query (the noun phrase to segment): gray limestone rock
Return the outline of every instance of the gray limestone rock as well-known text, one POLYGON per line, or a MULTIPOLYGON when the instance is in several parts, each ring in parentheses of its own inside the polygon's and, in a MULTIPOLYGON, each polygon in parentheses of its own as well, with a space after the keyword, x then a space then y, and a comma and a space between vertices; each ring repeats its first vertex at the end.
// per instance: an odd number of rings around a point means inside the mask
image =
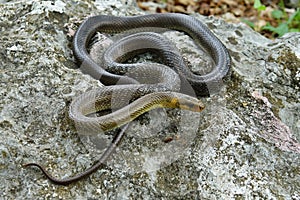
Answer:
MULTIPOLYGON (((102 86, 99 82, 80 72, 72 56, 71 37, 82 20, 89 16, 99 14, 130 16, 144 13, 137 8, 133 0, 125 0, 67 1, 63 0, 49 1, 34 0, 22 1, 0 1, 0 68, 1 72, 0 129, 1 140, 0 145, 0 199, 202 199, 300 199, 300 193, 300 67, 300 33, 289 33, 274 41, 265 38, 242 24, 229 24, 220 19, 195 15, 200 20, 204 22, 228 48, 232 57, 232 66, 231 73, 224 81, 224 88, 220 93, 202 99, 206 106, 206 110, 198 114, 173 110, 152 111, 132 123, 116 153, 107 164, 89 177, 78 182, 67 186, 60 186, 50 183, 37 168, 22 168, 23 164, 33 161, 44 164, 55 177, 64 178, 81 172, 93 164, 99 157, 104 148, 95 141, 109 141, 112 137, 111 133, 95 138, 92 145, 78 133, 68 118, 68 107, 73 98, 88 90, 102 86)), ((201 70, 200 66, 209 69, 210 61, 204 53, 196 49, 191 40, 181 33, 164 34, 174 41, 195 72, 201 70)))

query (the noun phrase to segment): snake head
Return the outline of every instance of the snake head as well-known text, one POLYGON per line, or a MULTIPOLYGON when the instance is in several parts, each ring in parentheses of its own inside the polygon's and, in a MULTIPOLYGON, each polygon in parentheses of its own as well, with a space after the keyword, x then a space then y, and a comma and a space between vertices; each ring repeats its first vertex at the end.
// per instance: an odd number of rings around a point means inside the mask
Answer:
POLYGON ((175 93, 174 91, 174 95, 170 100, 171 104, 173 108, 178 108, 195 112, 201 112, 205 107, 205 105, 198 99, 194 97, 190 96, 180 93, 175 93))

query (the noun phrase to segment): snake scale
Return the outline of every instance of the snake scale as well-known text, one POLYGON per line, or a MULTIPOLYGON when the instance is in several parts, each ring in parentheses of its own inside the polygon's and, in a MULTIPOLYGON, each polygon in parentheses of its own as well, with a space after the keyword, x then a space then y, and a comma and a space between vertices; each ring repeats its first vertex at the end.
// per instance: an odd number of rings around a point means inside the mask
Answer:
POLYGON ((223 77, 228 73, 230 65, 230 57, 227 49, 217 37, 204 25, 198 20, 188 15, 167 13, 169 14, 153 14, 129 17, 120 17, 100 15, 87 18, 80 26, 74 35, 73 44, 73 52, 82 72, 102 82, 106 86, 101 88, 89 91, 74 99, 70 106, 69 115, 74 122, 79 134, 91 135, 122 127, 121 131, 116 135, 110 145, 95 165, 80 174, 64 179, 58 179, 49 174, 39 163, 28 163, 23 166, 35 166, 41 169, 48 179, 57 184, 66 185, 87 176, 97 170, 107 159, 119 143, 124 134, 129 122, 145 112, 158 107, 177 108, 198 112, 204 110, 204 105, 196 98, 183 93, 184 83, 190 84, 198 96, 208 96, 211 88, 219 85, 223 77), (151 28, 161 28, 181 31, 189 35, 200 48, 204 49, 212 59, 215 65, 211 72, 203 75, 193 74, 188 68, 179 52, 171 43, 158 33, 150 32, 151 28), (88 54, 88 47, 92 38, 97 32, 112 34, 136 29, 145 28, 146 32, 137 32, 122 38, 111 45, 103 54, 102 67, 88 54), (158 54, 163 60, 163 64, 153 63, 124 64, 129 55, 133 56, 144 51, 152 51, 158 54), (88 117, 89 114, 108 109, 112 109, 112 113, 99 117, 88 117))

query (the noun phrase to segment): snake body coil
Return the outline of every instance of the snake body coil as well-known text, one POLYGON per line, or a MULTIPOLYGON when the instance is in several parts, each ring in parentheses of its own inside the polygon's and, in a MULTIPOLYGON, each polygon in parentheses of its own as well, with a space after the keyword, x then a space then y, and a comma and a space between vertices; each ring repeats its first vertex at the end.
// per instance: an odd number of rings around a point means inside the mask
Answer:
MULTIPOLYGON (((83 73, 86 73, 108 86, 87 92, 74 99, 70 106, 70 118, 74 121, 79 134, 90 135, 96 134, 122 126, 127 126, 129 122, 145 112, 158 107, 180 108, 196 112, 201 112, 204 106, 198 99, 178 92, 182 89, 182 84, 186 79, 198 95, 209 95, 209 85, 214 85, 219 83, 229 70, 230 61, 230 57, 226 48, 201 22, 190 16, 179 14, 154 14, 149 15, 130 17, 117 17, 100 15, 89 18, 82 23, 75 34, 73 42, 74 54, 83 73), (89 54, 87 49, 91 39, 96 32, 111 33, 117 33, 128 30, 144 27, 158 27, 182 31, 189 35, 196 43, 200 47, 204 49, 211 57, 214 61, 215 67, 210 73, 203 75, 195 75, 187 68, 179 52, 165 39, 157 33, 136 33, 123 38, 116 42, 107 49, 103 56, 103 68, 99 66, 89 54), (124 59, 123 55, 141 50, 151 50, 158 53, 163 60, 165 65, 153 63, 123 64, 124 59), (87 117, 88 114, 107 109, 113 109, 113 113, 100 117, 87 117)), ((84 172, 73 177, 62 179, 57 179, 50 175, 41 165, 34 163, 29 163, 23 166, 34 166, 39 167, 42 171, 52 182, 65 185, 78 180, 92 173, 100 167, 114 150, 124 134, 125 127, 116 135, 108 149, 104 153, 96 164, 84 172)))
MULTIPOLYGON (((209 29, 198 20, 188 15, 169 13, 163 14, 153 14, 140 16, 126 17, 120 17, 99 15, 91 17, 82 23, 75 35, 74 40, 74 54, 81 66, 80 67, 83 73, 89 74, 96 79, 107 85, 135 83, 130 77, 122 76, 110 73, 99 66, 89 55, 87 51, 87 47, 91 38, 95 35, 96 32, 111 33, 117 33, 131 29, 142 28, 153 28, 157 27, 175 30, 182 31, 189 35, 199 47, 204 49, 213 60, 215 65, 214 69, 210 73, 203 75, 195 75, 185 68, 176 69, 180 76, 184 76, 191 84, 198 95, 209 95, 209 86, 215 87, 229 71, 230 61, 230 57, 227 49, 217 37, 213 35, 209 29)), ((160 50, 168 52, 170 50, 165 48, 160 50)), ((138 42, 133 43, 137 45, 144 45, 138 42)), ((170 58, 178 59, 176 55, 170 58)))

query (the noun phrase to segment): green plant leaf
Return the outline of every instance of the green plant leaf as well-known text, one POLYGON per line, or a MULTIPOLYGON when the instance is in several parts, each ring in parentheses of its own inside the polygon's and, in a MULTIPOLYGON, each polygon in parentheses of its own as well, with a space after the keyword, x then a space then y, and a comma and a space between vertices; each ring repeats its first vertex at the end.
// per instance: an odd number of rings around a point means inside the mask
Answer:
POLYGON ((284 14, 281 10, 273 10, 271 14, 273 18, 278 19, 279 19, 283 18, 284 14))
POLYGON ((262 5, 260 1, 261 0, 255 0, 254 3, 254 8, 259 11, 265 10, 266 8, 266 6, 262 5))
POLYGON ((289 29, 289 32, 300 32, 300 31, 299 27, 298 29, 296 28, 293 28, 289 29))
POLYGON ((300 9, 299 7, 295 13, 295 18, 294 16, 295 20, 296 20, 300 21, 300 9))
POLYGON ((296 12, 291 15, 288 20, 287 23, 290 24, 293 22, 296 22, 294 23, 299 24, 300 18, 300 9, 298 8, 296 12))
POLYGON ((262 27, 262 30, 268 30, 272 32, 275 30, 275 27, 271 25, 270 25, 269 21, 265 26, 262 27))
POLYGON ((286 33, 289 32, 288 24, 286 23, 281 23, 278 27, 274 27, 268 23, 268 24, 261 28, 264 30, 268 30, 274 33, 278 34, 279 38, 280 37, 286 33))
POLYGON ((253 29, 255 29, 255 24, 252 22, 246 19, 241 19, 241 21, 249 26, 253 29))
POLYGON ((285 7, 284 0, 280 0, 278 4, 278 5, 281 9, 285 9, 285 7))

